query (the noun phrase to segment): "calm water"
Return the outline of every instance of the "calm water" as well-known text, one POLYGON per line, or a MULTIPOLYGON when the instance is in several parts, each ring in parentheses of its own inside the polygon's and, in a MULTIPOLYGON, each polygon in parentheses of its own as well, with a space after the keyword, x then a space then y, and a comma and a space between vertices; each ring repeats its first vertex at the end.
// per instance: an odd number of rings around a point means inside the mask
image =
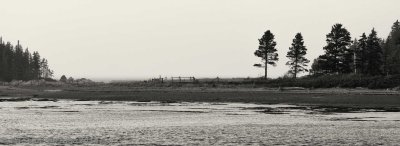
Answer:
POLYGON ((363 112, 341 113, 327 113, 305 107, 289 105, 267 105, 236 103, 170 103, 148 102, 122 102, 100 101, 82 101, 62 100, 56 102, 46 101, 0 102, 0 144, 81 144, 85 145, 92 144, 110 145, 114 144, 155 145, 246 145, 279 144, 283 145, 292 144, 297 145, 301 144, 320 145, 400 145, 400 113, 392 112, 383 112, 367 110, 363 112))

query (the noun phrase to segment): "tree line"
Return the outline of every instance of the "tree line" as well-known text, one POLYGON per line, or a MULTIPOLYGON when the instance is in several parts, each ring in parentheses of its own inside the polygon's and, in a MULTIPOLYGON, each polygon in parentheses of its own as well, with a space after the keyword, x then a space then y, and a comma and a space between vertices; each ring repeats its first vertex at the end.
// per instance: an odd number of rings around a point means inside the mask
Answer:
MULTIPOLYGON (((326 35, 326 45, 323 49, 325 53, 316 58, 311 66, 311 70, 306 69, 310 61, 305 57, 307 50, 301 33, 297 33, 286 56, 290 60, 286 63, 290 68, 288 72, 295 79, 300 72, 309 72, 313 75, 336 74, 347 74, 351 73, 363 75, 379 76, 384 75, 395 75, 400 74, 400 25, 398 19, 393 25, 390 33, 386 40, 378 37, 374 27, 368 35, 364 33, 357 39, 352 40, 350 33, 342 24, 336 24, 332 26, 331 32, 326 35)), ((265 68, 265 80, 267 77, 268 65, 272 65, 275 66, 277 61, 279 60, 273 33, 268 29, 259 40, 259 46, 254 54, 262 60, 262 64, 255 64, 253 66, 265 68)))
POLYGON ((30 80, 45 79, 51 78, 53 75, 53 71, 49 68, 47 59, 41 58, 39 52, 35 51, 31 54, 27 47, 24 51, 22 46, 19 42, 14 46, 9 42, 5 43, 0 37, 0 81, 4 81, 9 82, 13 80, 21 80, 26 81, 30 80))

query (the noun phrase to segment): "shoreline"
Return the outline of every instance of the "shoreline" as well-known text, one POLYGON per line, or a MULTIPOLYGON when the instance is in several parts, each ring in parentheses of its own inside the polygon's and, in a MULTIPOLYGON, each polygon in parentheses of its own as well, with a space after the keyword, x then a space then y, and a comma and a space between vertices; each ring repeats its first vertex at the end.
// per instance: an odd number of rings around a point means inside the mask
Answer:
POLYGON ((35 98, 53 100, 63 99, 82 100, 115 101, 148 101, 173 102, 236 102, 245 103, 268 104, 291 104, 300 105, 300 104, 346 106, 369 106, 373 107, 400 106, 400 92, 389 90, 352 89, 335 88, 321 89, 309 89, 290 87, 292 88, 141 88, 103 88, 99 87, 83 88, 84 87, 59 89, 53 88, 42 88, 38 89, 30 88, 21 88, 5 86, 0 86, 0 98, 9 97, 14 97, 35 98))

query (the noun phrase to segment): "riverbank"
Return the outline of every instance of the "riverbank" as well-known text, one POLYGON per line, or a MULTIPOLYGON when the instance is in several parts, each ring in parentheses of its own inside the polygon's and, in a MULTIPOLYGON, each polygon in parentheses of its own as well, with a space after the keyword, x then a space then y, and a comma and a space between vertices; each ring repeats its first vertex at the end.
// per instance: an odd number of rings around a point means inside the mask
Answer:
POLYGON ((395 106, 400 106, 400 92, 389 90, 352 89, 333 88, 327 89, 320 89, 288 88, 102 88, 98 87, 82 88, 48 89, 44 88, 30 89, 2 86, 0 89, 0 95, 3 97, 27 97, 49 99, 95 100, 100 101, 157 101, 170 103, 173 102, 237 102, 263 104, 275 104, 279 103, 292 104, 306 104, 329 105, 364 106, 378 107, 395 106))

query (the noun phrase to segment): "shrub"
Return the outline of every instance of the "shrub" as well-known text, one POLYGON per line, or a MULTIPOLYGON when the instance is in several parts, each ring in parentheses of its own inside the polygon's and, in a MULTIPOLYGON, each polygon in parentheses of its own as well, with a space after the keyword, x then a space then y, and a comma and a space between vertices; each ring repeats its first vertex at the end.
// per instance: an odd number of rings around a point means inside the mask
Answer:
MULTIPOLYGON (((253 84, 257 86, 272 87, 295 87, 316 88, 335 88, 333 87, 350 88, 363 87, 373 89, 379 89, 392 88, 396 87, 400 85, 400 75, 388 76, 387 77, 381 76, 374 76, 351 74, 342 74, 338 75, 331 75, 309 76, 305 76, 297 79, 282 77, 276 79, 262 80, 255 80, 248 82, 241 82, 244 83, 253 84)), ((238 85, 237 84, 233 82, 228 84, 238 85)))

